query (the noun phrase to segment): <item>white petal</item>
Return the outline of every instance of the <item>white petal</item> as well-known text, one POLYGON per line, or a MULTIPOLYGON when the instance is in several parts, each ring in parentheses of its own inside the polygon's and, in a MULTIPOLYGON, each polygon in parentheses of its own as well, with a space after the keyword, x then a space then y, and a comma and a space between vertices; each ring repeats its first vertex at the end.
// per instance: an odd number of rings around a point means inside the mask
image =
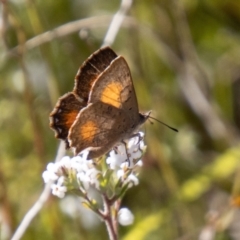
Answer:
POLYGON ((118 222, 123 226, 131 225, 134 221, 134 217, 130 210, 127 208, 121 208, 118 213, 118 222))
POLYGON ((69 156, 64 156, 59 162, 59 166, 60 164, 62 168, 63 167, 69 169, 71 168, 71 160, 69 156))
POLYGON ((59 177, 59 178, 57 182, 57 185, 62 186, 65 180, 65 178, 66 177, 63 176, 59 177))
POLYGON ((127 181, 128 182, 130 182, 134 184, 134 185, 138 185, 139 183, 139 179, 132 173, 128 176, 127 181))
POLYGON ((106 163, 109 165, 110 169, 111 169, 115 170, 119 168, 121 164, 125 161, 127 157, 126 155, 126 151, 123 152, 123 147, 121 144, 119 147, 118 145, 118 149, 117 152, 113 150, 111 151, 109 155, 111 155, 106 159, 106 163))
POLYGON ((64 197, 67 190, 68 189, 64 186, 60 186, 56 184, 54 184, 51 186, 52 190, 52 194, 60 198, 63 198, 64 197))
POLYGON ((121 169, 117 171, 117 175, 118 179, 122 178, 124 175, 124 170, 121 169))
POLYGON ((140 167, 144 166, 143 165, 143 161, 142 160, 138 160, 140 161, 137 161, 136 165, 140 167))
POLYGON ((59 178, 58 177, 54 172, 48 171, 44 171, 42 175, 44 182, 47 183, 51 181, 55 181, 59 178))
POLYGON ((47 166, 47 168, 46 166, 47 171, 57 173, 58 169, 58 168, 57 164, 50 162, 47 166))

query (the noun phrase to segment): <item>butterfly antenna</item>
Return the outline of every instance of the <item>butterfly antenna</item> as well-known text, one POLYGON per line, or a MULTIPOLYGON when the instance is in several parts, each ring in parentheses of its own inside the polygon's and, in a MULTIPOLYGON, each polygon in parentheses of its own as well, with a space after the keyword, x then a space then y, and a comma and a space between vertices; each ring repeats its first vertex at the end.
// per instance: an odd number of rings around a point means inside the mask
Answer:
POLYGON ((148 121, 152 124, 154 123, 148 118, 148 121))
MULTIPOLYGON (((176 132, 178 132, 178 130, 177 129, 172 127, 157 119, 153 117, 149 116, 148 117, 158 122, 172 130, 176 132)), ((154 123, 150 121, 150 120, 149 118, 150 123, 152 124, 154 123)))

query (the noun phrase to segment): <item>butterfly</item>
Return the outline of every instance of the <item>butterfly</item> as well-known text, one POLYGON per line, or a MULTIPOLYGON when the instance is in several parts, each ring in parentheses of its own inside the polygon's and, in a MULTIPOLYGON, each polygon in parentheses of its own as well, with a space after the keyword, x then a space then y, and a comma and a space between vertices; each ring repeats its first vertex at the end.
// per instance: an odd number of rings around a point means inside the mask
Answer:
POLYGON ((118 56, 110 47, 104 47, 93 53, 82 65, 78 71, 75 80, 74 90, 60 97, 54 109, 50 114, 50 126, 55 132, 55 137, 65 140, 67 148, 71 147, 76 155, 80 154, 85 149, 89 150, 88 159, 97 158, 108 152, 117 144, 133 136, 138 129, 148 118, 149 114, 145 114, 139 113, 138 104, 129 67, 123 56, 118 56))

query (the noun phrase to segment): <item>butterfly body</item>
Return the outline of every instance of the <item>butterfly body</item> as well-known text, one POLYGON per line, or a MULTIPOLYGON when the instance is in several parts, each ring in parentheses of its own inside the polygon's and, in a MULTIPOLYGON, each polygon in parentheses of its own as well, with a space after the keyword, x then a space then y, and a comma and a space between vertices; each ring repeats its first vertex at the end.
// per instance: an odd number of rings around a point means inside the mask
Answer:
POLYGON ((61 139, 65 140, 67 146, 73 148, 76 155, 85 149, 89 150, 88 159, 99 157, 113 148, 118 143, 132 136, 135 132, 148 118, 148 113, 146 115, 139 113, 137 101, 135 92, 129 68, 125 60, 122 56, 117 56, 108 46, 96 52, 87 59, 77 74, 75 81, 75 86, 73 92, 66 94, 59 100, 50 116, 50 125, 55 132, 55 136, 61 139))

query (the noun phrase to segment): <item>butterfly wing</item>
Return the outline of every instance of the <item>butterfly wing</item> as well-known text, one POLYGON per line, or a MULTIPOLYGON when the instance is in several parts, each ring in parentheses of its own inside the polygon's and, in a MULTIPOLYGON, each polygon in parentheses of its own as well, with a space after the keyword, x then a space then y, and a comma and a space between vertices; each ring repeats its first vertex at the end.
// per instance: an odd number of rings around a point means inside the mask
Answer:
POLYGON ((117 56, 115 52, 110 48, 109 47, 105 47, 100 49, 91 55, 82 65, 79 69, 79 70, 75 78, 75 80, 74 93, 87 102, 89 97, 89 93, 94 82, 98 77, 110 64, 117 56))
POLYGON ((68 93, 59 98, 59 99, 55 107, 51 113, 49 118, 50 120, 50 127, 54 130, 56 138, 60 138, 66 142, 66 146, 68 149, 69 145, 68 140, 67 141, 68 132, 70 128, 75 120, 80 110, 81 109, 86 106, 86 102, 80 102, 73 93, 68 93))
POLYGON ((125 112, 125 116, 135 123, 139 122, 139 113, 137 100, 129 68, 125 60, 121 55, 113 60, 107 69, 103 73, 99 75, 98 79, 94 83, 92 89, 90 93, 89 100, 88 102, 93 103, 100 101, 107 104, 111 105, 119 109, 121 109, 125 112))
POLYGON ((111 105, 100 102, 91 103, 85 108, 80 112, 75 121, 69 132, 68 139, 69 137, 70 146, 73 147, 75 155, 79 154, 82 150, 86 149, 90 150, 89 151, 88 159, 93 158, 99 157, 103 154, 110 150, 116 143, 120 141, 124 132, 125 125, 129 125, 129 121, 125 118, 123 110, 117 108, 111 105))
POLYGON ((84 107, 86 107, 89 96, 90 90, 93 83, 97 78, 100 74, 103 71, 107 68, 113 59, 118 56, 108 46, 99 50, 94 53, 83 63, 78 72, 75 78, 75 86, 73 92, 66 94, 59 99, 54 109, 50 114, 50 126, 55 132, 55 137, 64 140, 68 149, 69 145, 67 137, 69 130, 76 118, 80 110, 84 107))

